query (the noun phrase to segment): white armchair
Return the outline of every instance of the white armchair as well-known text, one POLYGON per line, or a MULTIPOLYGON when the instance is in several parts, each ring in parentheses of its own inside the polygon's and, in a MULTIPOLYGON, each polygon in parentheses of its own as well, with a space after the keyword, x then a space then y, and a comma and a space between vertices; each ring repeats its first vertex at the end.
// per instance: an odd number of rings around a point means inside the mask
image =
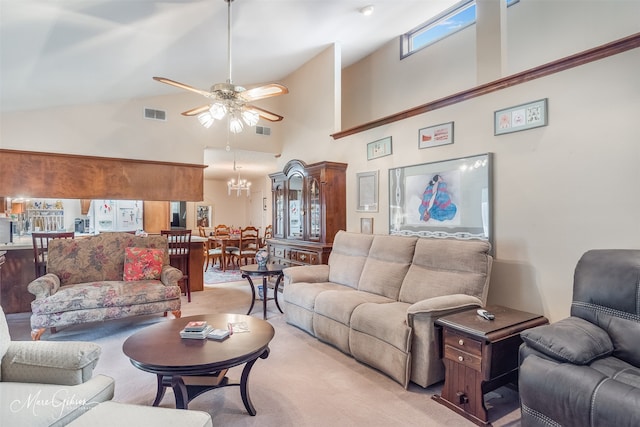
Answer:
POLYGON ((8 327, 4 313, 0 307, 0 424, 10 426, 26 425, 33 426, 64 426, 98 403, 112 399, 114 391, 114 382, 112 378, 102 375, 91 376, 100 355, 101 349, 97 344, 86 342, 11 341, 8 327))

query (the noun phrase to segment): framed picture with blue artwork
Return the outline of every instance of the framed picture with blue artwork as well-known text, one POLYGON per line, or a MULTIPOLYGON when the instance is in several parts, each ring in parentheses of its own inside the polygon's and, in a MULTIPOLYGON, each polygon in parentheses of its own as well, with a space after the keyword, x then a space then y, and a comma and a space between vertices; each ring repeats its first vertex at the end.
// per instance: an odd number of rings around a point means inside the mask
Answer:
POLYGON ((391 234, 427 237, 446 238, 492 240, 492 153, 488 153, 466 157, 389 169, 389 229, 391 234))

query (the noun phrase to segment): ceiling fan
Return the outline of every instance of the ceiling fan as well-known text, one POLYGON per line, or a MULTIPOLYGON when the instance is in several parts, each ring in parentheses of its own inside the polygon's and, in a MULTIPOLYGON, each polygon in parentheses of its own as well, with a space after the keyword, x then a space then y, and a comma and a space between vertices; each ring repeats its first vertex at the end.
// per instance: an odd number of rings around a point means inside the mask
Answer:
POLYGON ((281 121, 284 117, 251 104, 251 102, 275 96, 287 94, 289 90, 284 86, 274 83, 253 88, 248 90, 241 86, 234 85, 232 81, 231 42, 231 3, 235 0, 224 0, 228 5, 228 41, 227 45, 228 77, 227 82, 214 84, 209 91, 195 88, 186 84, 162 77, 153 77, 154 80, 202 95, 213 102, 182 112, 183 116, 197 116, 201 124, 207 128, 211 126, 215 120, 220 120, 228 115, 230 131, 236 133, 243 131, 243 121, 250 126, 255 126, 260 117, 273 122, 281 121))

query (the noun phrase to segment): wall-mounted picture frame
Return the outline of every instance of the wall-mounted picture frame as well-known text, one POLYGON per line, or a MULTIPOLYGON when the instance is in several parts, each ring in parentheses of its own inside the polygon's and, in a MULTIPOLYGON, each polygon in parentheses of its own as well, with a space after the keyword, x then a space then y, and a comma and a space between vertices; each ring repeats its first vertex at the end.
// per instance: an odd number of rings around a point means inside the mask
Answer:
POLYGON ((373 171, 369 172, 356 173, 357 187, 357 205, 356 210, 363 212, 378 212, 378 171, 373 171))
POLYGON ((363 234, 373 234, 373 218, 361 218, 360 221, 360 233, 363 234))
POLYGON ((499 110, 494 112, 494 135, 500 135, 530 129, 548 125, 548 98, 538 100, 528 103, 499 110))
POLYGON ((212 206, 208 205, 196 205, 196 226, 206 228, 212 227, 212 206))
POLYGON ((488 153, 461 158, 389 169, 389 226, 390 234, 443 238, 476 239, 492 241, 492 153, 488 153))
POLYGON ((385 138, 384 138, 371 142, 367 144, 367 160, 370 160, 390 155, 392 154, 392 137, 390 136, 385 138))
POLYGON ((420 129, 418 137, 418 148, 421 149, 433 147, 450 144, 454 143, 454 122, 449 122, 420 129))

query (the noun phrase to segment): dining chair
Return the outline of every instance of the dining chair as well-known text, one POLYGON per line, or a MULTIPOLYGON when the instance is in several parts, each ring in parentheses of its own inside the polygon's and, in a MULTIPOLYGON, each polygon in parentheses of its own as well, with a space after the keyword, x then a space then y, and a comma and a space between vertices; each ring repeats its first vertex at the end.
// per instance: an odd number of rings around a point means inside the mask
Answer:
POLYGON ((191 238, 192 230, 184 230, 161 230, 161 235, 166 236, 168 240, 168 245, 170 264, 171 265, 181 270, 183 274, 182 281, 184 285, 184 290, 188 300, 188 302, 191 302, 191 295, 189 279, 189 261, 191 238))
POLYGON ((242 264, 242 260, 247 266, 249 258, 254 260, 257 249, 259 237, 259 232, 257 228, 252 226, 249 226, 242 229, 241 228, 239 248, 232 252, 234 258, 238 266, 242 264))
POLYGON ((267 245, 267 239, 272 239, 273 237, 273 227, 272 225, 268 225, 265 229, 263 238, 262 239, 260 247, 266 247, 267 245))
POLYGON ((32 233, 33 249, 34 255, 35 277, 37 278, 42 276, 46 273, 47 253, 49 240, 56 238, 74 239, 74 232, 44 232, 42 233, 32 233))
MULTIPOLYGON (((218 224, 214 229, 214 237, 222 237, 227 236, 227 237, 231 235, 231 228, 224 224, 218 224)), ((231 260, 233 252, 240 249, 236 246, 232 245, 226 245, 225 248, 227 258, 231 260)))

